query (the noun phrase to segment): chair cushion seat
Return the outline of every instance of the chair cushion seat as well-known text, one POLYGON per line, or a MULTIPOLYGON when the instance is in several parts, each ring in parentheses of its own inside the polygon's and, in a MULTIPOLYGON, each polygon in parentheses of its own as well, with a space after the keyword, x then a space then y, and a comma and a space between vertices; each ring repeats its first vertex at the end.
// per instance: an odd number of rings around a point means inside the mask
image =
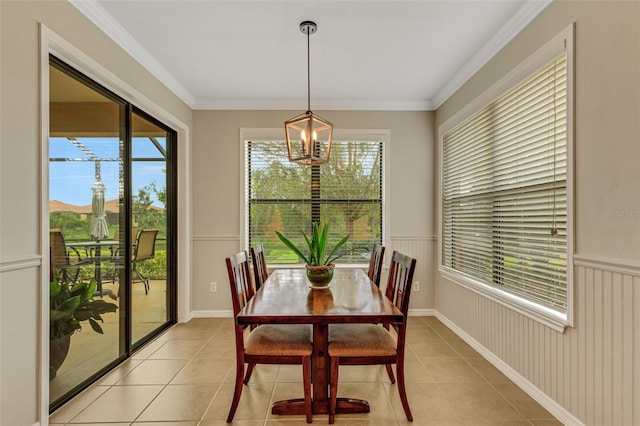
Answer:
POLYGON ((251 331, 245 342, 245 353, 251 355, 299 356, 307 355, 311 355, 312 351, 312 330, 310 325, 279 325, 263 324, 251 331))
POLYGON ((391 333, 380 325, 370 324, 341 324, 337 325, 331 325, 329 333, 329 344, 328 351, 330 356, 345 357, 374 356, 392 356, 396 355, 396 342, 391 333))

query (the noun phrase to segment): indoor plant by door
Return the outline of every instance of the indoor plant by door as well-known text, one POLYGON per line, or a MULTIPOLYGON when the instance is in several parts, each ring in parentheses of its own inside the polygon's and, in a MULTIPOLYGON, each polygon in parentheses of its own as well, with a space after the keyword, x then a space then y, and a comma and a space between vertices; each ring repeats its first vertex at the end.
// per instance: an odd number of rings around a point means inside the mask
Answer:
MULTIPOLYGON (((93 300, 97 287, 95 280, 88 282, 60 282, 53 280, 50 284, 50 363, 49 372, 50 380, 55 377, 59 368, 67 356, 70 344, 71 335, 82 329, 81 322, 88 321, 91 327, 95 332, 103 334, 103 330, 98 321, 103 322, 101 314, 117 311, 117 304, 107 302, 101 299, 93 300)), ((109 297, 116 298, 113 294, 109 293, 109 297)))
POLYGON ((276 230, 277 235, 282 242, 300 258, 306 263, 307 276, 313 288, 326 288, 333 277, 333 272, 335 265, 333 262, 341 256, 336 254, 339 249, 348 241, 348 235, 339 240, 330 250, 328 246, 329 228, 329 223, 319 224, 313 221, 312 228, 312 233, 310 238, 304 231, 301 231, 305 241, 308 251, 308 256, 289 239, 276 230))

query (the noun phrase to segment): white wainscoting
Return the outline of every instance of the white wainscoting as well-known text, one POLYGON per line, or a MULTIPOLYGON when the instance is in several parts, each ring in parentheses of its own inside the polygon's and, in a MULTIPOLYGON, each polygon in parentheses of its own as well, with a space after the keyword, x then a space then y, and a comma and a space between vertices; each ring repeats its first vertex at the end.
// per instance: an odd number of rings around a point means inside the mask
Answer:
MULTIPOLYGON (((433 280, 437 258, 436 246, 437 238, 434 236, 394 236, 392 235, 389 240, 389 244, 386 248, 385 255, 385 265, 389 266, 393 251, 395 250, 412 257, 416 259, 416 269, 414 275, 414 285, 412 291, 410 305, 410 313, 413 315, 432 315, 435 307, 435 288, 433 280), (419 282, 419 286, 415 285, 419 282)), ((381 282, 385 282, 387 275, 382 276, 381 282)))
POLYGON ((236 235, 203 235, 192 237, 192 262, 191 317, 213 317, 224 316, 231 313, 231 299, 228 276, 225 261, 227 257, 240 251, 240 237, 236 235), (211 281, 217 283, 217 292, 211 292, 210 288, 211 281))
POLYGON ((559 333, 461 286, 440 278, 436 287, 436 308, 443 321, 565 424, 608 425, 640 425, 640 265, 608 259, 574 256, 575 318, 574 327, 568 327, 564 333, 559 333))

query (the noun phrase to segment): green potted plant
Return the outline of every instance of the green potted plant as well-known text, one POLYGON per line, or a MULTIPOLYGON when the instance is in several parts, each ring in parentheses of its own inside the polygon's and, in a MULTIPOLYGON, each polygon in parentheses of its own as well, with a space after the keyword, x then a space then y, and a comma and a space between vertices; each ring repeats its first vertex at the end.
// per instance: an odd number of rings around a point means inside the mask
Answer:
MULTIPOLYGON (((82 329, 82 322, 87 321, 95 332, 103 334, 103 330, 98 321, 103 322, 101 314, 112 312, 116 312, 117 308, 116 304, 93 298, 97 288, 96 281, 73 283, 55 280, 50 283, 50 363, 49 373, 50 380, 56 376, 57 371, 64 361, 68 353, 71 335, 82 329)), ((117 297, 111 293, 107 293, 114 301, 117 297)))
POLYGON ((308 252, 307 254, 288 238, 279 232, 275 231, 279 239, 301 259, 305 262, 307 276, 313 287, 318 287, 320 288, 328 286, 333 276, 333 271, 335 266, 334 261, 343 255, 335 253, 348 241, 348 235, 344 237, 330 249, 328 244, 329 230, 329 223, 319 224, 313 221, 312 228, 312 233, 310 238, 303 230, 300 231, 304 238, 308 252))

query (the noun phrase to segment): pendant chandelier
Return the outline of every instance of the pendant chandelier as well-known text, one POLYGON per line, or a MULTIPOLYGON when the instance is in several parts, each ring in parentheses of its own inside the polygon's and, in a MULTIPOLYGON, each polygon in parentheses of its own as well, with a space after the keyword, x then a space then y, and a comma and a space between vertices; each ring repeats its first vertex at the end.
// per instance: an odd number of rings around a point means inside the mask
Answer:
POLYGON ((317 31, 317 25, 311 21, 305 21, 300 24, 300 31, 307 36, 307 68, 308 100, 307 111, 285 122, 286 137, 289 161, 305 165, 316 165, 328 162, 330 153, 332 139, 333 127, 331 123, 315 114, 311 111, 310 104, 310 64, 309 41, 310 35, 317 31))

